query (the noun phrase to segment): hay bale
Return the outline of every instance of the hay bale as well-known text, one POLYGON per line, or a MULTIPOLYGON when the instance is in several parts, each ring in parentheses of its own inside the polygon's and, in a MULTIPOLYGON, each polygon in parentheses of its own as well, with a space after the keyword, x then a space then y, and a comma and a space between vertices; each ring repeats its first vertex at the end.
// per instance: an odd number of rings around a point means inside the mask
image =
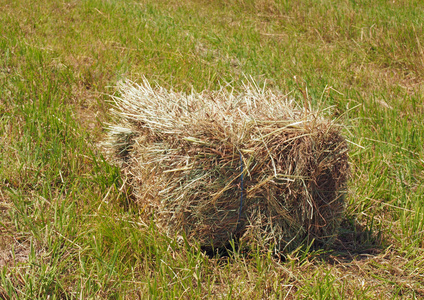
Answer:
POLYGON ((260 89, 253 83, 246 84, 242 92, 236 93, 223 89, 219 91, 187 94, 172 92, 160 87, 153 89, 145 78, 141 85, 129 82, 119 84, 120 96, 114 98, 120 125, 110 126, 110 133, 116 156, 119 160, 132 188, 135 200, 147 218, 153 216, 159 226, 170 235, 183 234, 204 246, 222 247, 233 237, 260 244, 264 247, 272 247, 277 251, 291 249, 308 240, 327 241, 334 237, 345 207, 343 195, 348 174, 348 147, 337 126, 317 113, 298 107, 296 103, 284 96, 260 89))

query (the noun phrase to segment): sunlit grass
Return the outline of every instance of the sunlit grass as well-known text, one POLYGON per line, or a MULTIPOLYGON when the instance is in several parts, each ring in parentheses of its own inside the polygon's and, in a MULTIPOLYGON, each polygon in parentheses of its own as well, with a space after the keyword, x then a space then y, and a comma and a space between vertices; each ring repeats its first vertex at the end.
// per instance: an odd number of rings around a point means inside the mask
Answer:
POLYGON ((423 103, 424 49, 423 12, 420 1, 243 1, 95 1, 0 1, 0 298, 10 299, 107 298, 169 298, 286 299, 291 298, 338 299, 366 299, 419 298, 424 296, 424 189, 424 107, 423 103), (258 250, 229 249, 228 256, 208 256, 197 248, 160 235, 153 224, 143 224, 125 191, 119 169, 109 163, 98 145, 104 137, 103 127, 113 118, 109 113, 110 97, 118 80, 126 78, 136 81, 143 75, 163 86, 179 91, 214 89, 229 82, 238 89, 246 74, 301 101, 334 106, 330 117, 339 118, 347 127, 345 135, 350 142, 352 178, 349 184, 348 209, 338 242, 333 249, 302 248, 284 255, 281 260, 258 250))

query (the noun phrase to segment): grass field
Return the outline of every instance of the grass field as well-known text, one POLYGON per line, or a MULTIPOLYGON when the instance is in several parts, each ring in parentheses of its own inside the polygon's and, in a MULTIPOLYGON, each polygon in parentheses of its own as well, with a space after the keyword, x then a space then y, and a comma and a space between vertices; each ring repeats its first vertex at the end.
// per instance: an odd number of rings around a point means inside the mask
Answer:
POLYGON ((0 299, 424 299, 424 291, 424 7, 421 0, 298 0, 141 1, 125 0, 0 0, 0 299), (127 205, 127 195, 120 189, 123 182, 119 169, 108 162, 97 145, 105 138, 107 122, 112 122, 110 97, 117 82, 126 78, 136 81, 144 75, 155 84, 179 91, 215 89, 229 81, 237 90, 247 75, 259 82, 315 106, 320 102, 332 107, 331 114, 346 126, 344 134, 349 141, 352 176, 349 182, 348 207, 336 244, 331 249, 301 248, 279 259, 261 251, 230 251, 228 256, 209 256, 195 247, 180 244, 156 232, 154 224, 143 224, 137 208, 127 205))

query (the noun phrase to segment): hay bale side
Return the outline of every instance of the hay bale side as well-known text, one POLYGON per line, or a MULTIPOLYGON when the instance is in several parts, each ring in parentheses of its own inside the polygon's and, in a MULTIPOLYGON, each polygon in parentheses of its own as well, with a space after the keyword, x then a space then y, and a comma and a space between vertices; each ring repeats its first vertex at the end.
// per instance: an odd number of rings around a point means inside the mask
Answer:
POLYGON ((294 248, 306 240, 329 241, 336 233, 345 207, 343 195, 348 174, 348 147, 337 126, 317 113, 302 109, 287 97, 260 89, 253 83, 246 85, 244 91, 236 94, 224 90, 187 95, 159 88, 153 89, 145 78, 141 86, 127 81, 119 86, 121 97, 114 97, 120 125, 110 127, 110 134, 115 153, 130 181, 136 201, 148 219, 154 214, 154 218, 167 234, 183 234, 204 246, 225 246, 232 237, 240 237, 249 242, 259 243, 264 247, 273 247, 277 251, 294 248))

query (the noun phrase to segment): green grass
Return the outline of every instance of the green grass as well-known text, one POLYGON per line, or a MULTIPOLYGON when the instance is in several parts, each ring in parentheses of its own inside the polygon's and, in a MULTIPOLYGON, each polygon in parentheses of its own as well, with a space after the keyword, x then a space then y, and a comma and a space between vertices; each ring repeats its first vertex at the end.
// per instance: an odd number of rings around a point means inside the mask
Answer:
POLYGON ((411 299, 424 297, 424 84, 424 10, 420 1, 345 0, 255 1, 226 0, 214 1, 140 1, 118 0, 56 1, 0 0, 0 298, 9 299, 170 299, 222 298, 227 299, 411 299), (228 257, 208 256, 198 249, 157 234, 154 224, 143 224, 137 209, 128 203, 119 169, 109 163, 98 146, 105 135, 104 128, 111 119, 109 99, 118 80, 128 78, 137 81, 143 75, 163 86, 183 91, 213 89, 228 82, 237 89, 248 75, 301 101, 334 106, 329 117, 340 117, 346 128, 345 134, 351 145, 352 178, 349 184, 348 211, 341 230, 339 243, 332 249, 299 249, 280 260, 258 250, 244 253, 236 249, 228 257))

